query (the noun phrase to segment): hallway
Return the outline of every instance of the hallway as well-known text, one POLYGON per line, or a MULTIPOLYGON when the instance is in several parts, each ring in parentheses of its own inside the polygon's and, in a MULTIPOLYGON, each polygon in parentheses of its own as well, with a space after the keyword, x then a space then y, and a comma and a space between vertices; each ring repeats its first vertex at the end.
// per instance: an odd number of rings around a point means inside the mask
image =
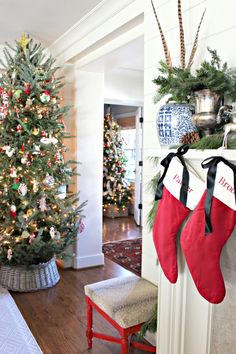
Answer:
POLYGON ((103 222, 103 243, 111 241, 123 240, 128 239, 135 239, 141 237, 142 237, 142 227, 140 227, 136 225, 134 220, 133 215, 129 215, 128 217, 114 218, 115 219, 104 217, 103 222))

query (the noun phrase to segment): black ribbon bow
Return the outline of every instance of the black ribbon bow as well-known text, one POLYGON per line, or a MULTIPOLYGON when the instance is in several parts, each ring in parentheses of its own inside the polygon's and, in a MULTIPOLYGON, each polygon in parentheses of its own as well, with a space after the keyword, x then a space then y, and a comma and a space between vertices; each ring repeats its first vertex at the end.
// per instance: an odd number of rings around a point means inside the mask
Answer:
POLYGON ((205 215, 205 233, 208 234, 212 232, 211 215, 212 199, 214 190, 216 173, 217 171, 217 166, 219 162, 222 162, 232 169, 234 174, 234 183, 235 203, 236 201, 236 166, 224 158, 220 156, 214 156, 204 160, 201 165, 203 169, 209 168, 207 175, 207 188, 206 197, 204 205, 205 215))
POLYGON ((163 190, 164 184, 163 182, 169 167, 170 163, 173 158, 174 157, 178 157, 178 158, 183 166, 182 183, 180 191, 180 197, 179 199, 181 203, 185 206, 186 206, 187 200, 187 196, 189 184, 189 173, 187 169, 183 155, 188 151, 189 147, 188 145, 181 145, 183 146, 179 147, 176 153, 170 153, 161 161, 161 165, 164 167, 164 171, 159 181, 158 182, 156 191, 155 196, 155 200, 160 200, 162 197, 163 190))

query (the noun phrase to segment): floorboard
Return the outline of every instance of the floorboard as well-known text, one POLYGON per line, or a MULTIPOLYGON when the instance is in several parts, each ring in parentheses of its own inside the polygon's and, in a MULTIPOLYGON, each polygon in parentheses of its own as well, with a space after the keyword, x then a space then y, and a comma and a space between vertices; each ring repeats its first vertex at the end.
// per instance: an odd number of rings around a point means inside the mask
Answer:
MULTIPOLYGON (((120 353, 120 349, 119 345, 95 339, 92 350, 88 350, 85 333, 86 319, 86 309, 84 293, 84 285, 110 278, 131 274, 131 273, 115 263, 105 258, 105 265, 100 267, 78 270, 69 269, 60 271, 61 280, 56 286, 50 289, 34 293, 12 293, 14 299, 25 319, 42 350, 44 354, 80 354, 84 353, 99 354, 116 354, 120 353)), ((127 218, 111 219, 106 218, 103 227, 103 240, 106 242, 121 239, 135 238, 141 236, 141 228, 137 227, 134 222, 132 216, 127 218)), ((94 322, 94 329, 113 335, 117 334, 115 330, 110 325, 103 321, 99 315, 95 313, 94 322)), ((132 349, 129 353, 144 354, 144 352, 132 349)))

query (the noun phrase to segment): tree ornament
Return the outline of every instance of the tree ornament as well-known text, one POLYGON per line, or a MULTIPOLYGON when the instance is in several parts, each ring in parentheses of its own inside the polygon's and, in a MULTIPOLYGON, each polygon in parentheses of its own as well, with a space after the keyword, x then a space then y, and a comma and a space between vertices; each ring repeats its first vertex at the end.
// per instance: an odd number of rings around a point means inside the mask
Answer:
POLYGON ((27 239, 30 235, 28 231, 24 230, 21 235, 22 240, 23 239, 27 239))
POLYGON ((22 144, 20 151, 19 152, 20 154, 24 154, 25 148, 24 144, 23 146, 22 144))
POLYGON ((33 180, 33 192, 36 193, 37 192, 39 188, 38 189, 39 182, 37 180, 33 180))
POLYGON ((10 212, 9 213, 11 217, 16 218, 17 215, 16 210, 16 206, 15 205, 11 205, 10 208, 10 212))
POLYGON ((49 175, 48 173, 45 178, 43 183, 48 186, 50 187, 54 187, 53 186, 55 182, 55 181, 54 177, 49 175))
POLYGON ((85 225, 82 219, 80 219, 79 223, 78 232, 81 233, 84 231, 85 227, 85 225))
POLYGON ((38 128, 34 128, 32 132, 33 135, 37 136, 39 133, 40 129, 38 128))
POLYGON ((17 171, 15 167, 11 167, 10 170, 10 177, 15 177, 13 178, 17 177, 17 171))
POLYGON ((25 106, 28 110, 32 105, 33 103, 33 100, 29 98, 27 98, 25 106))
POLYGON ((28 217, 32 216, 33 212, 32 209, 28 209, 26 214, 27 216, 28 217))
POLYGON ((40 145, 38 145, 34 144, 33 149, 34 149, 32 154, 35 155, 41 154, 40 153, 40 145))
POLYGON ((24 164, 26 164, 28 159, 27 156, 28 155, 24 155, 21 159, 21 163, 24 164))
POLYGON ((26 50, 27 46, 30 41, 30 38, 26 36, 25 35, 23 32, 19 41, 19 43, 24 52, 26 52, 26 50))
POLYGON ((46 211, 47 210, 46 199, 45 197, 41 197, 40 201, 39 202, 39 209, 42 211, 46 211))
POLYGON ((10 262, 11 261, 13 254, 12 249, 9 248, 7 252, 7 258, 10 262))
POLYGON ((49 91, 45 90, 40 96, 40 101, 43 103, 48 103, 50 100, 50 95, 49 91))
POLYGON ((2 150, 5 151, 5 152, 8 157, 13 157, 11 156, 15 153, 15 149, 10 147, 11 146, 7 145, 3 147, 2 150))
POLYGON ((22 127, 19 123, 16 128, 18 133, 21 133, 23 128, 22 127))
POLYGON ((28 190, 26 184, 25 183, 21 183, 18 189, 18 191, 21 196, 25 196, 26 195, 28 190))
POLYGON ((20 183, 13 183, 11 187, 12 190, 18 190, 18 189, 20 185, 20 183))
POLYGON ((55 228, 54 227, 50 227, 50 235, 53 240, 55 237, 55 228))
POLYGON ((60 152, 58 151, 55 156, 55 162, 58 163, 62 163, 63 162, 63 158, 60 152))
POLYGON ((19 99, 22 93, 22 90, 19 89, 15 91, 13 96, 15 99, 19 99))
POLYGON ((31 233, 29 237, 29 244, 32 244, 34 241, 36 237, 37 236, 33 233, 31 233))
POLYGON ((47 135, 46 131, 45 130, 41 132, 41 135, 42 137, 46 137, 47 135))
POLYGON ((28 95, 31 93, 31 88, 29 87, 31 87, 29 83, 25 83, 24 93, 28 95))

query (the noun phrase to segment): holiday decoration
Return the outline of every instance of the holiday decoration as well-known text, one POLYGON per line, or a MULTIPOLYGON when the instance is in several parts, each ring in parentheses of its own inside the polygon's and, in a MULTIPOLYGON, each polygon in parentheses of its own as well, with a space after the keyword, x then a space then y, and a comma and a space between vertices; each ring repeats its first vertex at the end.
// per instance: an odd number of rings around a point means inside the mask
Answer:
POLYGON ((204 183, 192 172, 190 172, 186 165, 183 155, 187 152, 188 148, 187 146, 182 146, 177 151, 177 153, 170 153, 166 158, 161 161, 161 165, 165 168, 161 178, 158 183, 156 191, 156 200, 159 200, 153 227, 153 240, 162 269, 168 279, 172 283, 176 283, 178 275, 177 256, 177 243, 176 241, 177 233, 181 225, 188 215, 191 209, 195 207, 204 190, 204 183))
POLYGON ((0 184, 0 285, 4 284, 14 290, 35 290, 38 286, 47 287, 55 285, 59 278, 58 272, 54 280, 53 274, 56 274, 55 255, 61 258, 65 255, 65 249, 76 239, 84 203, 80 205, 78 199, 78 195, 73 193, 66 193, 64 199, 57 198, 58 186, 70 184, 75 173, 74 162, 64 162, 63 155, 67 149, 64 144, 65 138, 70 136, 65 131, 64 126, 58 127, 70 108, 60 106, 59 91, 61 87, 61 81, 55 77, 54 58, 47 58, 41 45, 36 43, 26 35, 22 35, 21 41, 16 41, 13 51, 11 46, 4 49, 6 63, 0 62, 5 69, 0 80, 0 184), (37 280, 33 279, 29 287, 21 284, 23 269, 25 273, 25 282, 29 281, 29 276, 36 276, 37 280), (40 273, 37 269, 46 269, 43 275, 50 274, 49 282, 45 284, 46 278, 40 280, 40 273), (46 138, 50 139, 50 144, 43 143, 40 138, 46 138), (55 160, 55 156, 60 156, 60 165, 55 160), (52 239, 52 227, 55 232, 52 239))
POLYGON ((50 93, 46 90, 45 92, 40 95, 40 101, 43 103, 48 103, 50 100, 50 93))
POLYGON ((236 222, 236 193, 236 166, 221 157, 212 157, 203 162, 202 167, 208 168, 207 181, 207 189, 184 229, 181 236, 181 245, 187 263, 193 279, 200 294, 208 301, 215 304, 220 303, 225 298, 225 286, 220 267, 220 257, 222 249, 232 233, 236 222))
POLYGON ((200 140, 200 136, 199 136, 198 132, 195 131, 187 133, 181 137, 180 143, 185 145, 192 144, 200 140))
POLYGON ((26 195, 28 190, 26 184, 22 183, 19 185, 18 191, 20 195, 25 196, 26 195))
POLYGON ((53 186, 55 182, 55 181, 54 177, 49 175, 50 174, 47 174, 44 180, 44 184, 49 187, 53 187, 53 186))
POLYGON ((120 133, 120 129, 118 125, 114 120, 111 114, 107 114, 104 119, 104 145, 103 178, 103 207, 105 215, 108 210, 112 208, 116 208, 116 214, 111 214, 115 216, 119 216, 119 211, 125 211, 131 197, 131 193, 130 188, 125 178, 125 169, 126 159, 123 152, 122 147, 123 142, 120 133))

